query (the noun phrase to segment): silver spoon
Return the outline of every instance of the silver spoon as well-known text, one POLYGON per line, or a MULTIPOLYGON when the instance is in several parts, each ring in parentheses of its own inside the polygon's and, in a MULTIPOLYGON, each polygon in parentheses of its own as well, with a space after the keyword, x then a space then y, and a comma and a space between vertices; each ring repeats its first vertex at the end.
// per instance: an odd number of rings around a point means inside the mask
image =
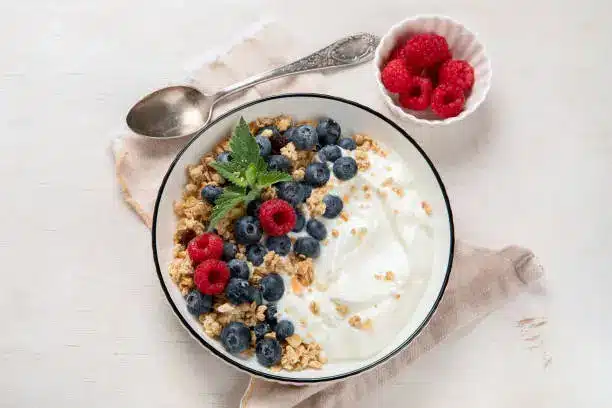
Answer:
POLYGON ((360 33, 343 38, 320 50, 310 55, 291 63, 251 77, 227 87, 211 95, 206 94, 191 86, 174 86, 161 89, 146 96, 133 106, 129 112, 126 119, 128 126, 135 132, 143 136, 153 138, 177 138, 194 136, 203 130, 211 119, 213 107, 216 103, 230 95, 266 81, 290 75, 317 70, 352 66, 372 59, 376 47, 380 41, 378 37, 367 33, 360 33))

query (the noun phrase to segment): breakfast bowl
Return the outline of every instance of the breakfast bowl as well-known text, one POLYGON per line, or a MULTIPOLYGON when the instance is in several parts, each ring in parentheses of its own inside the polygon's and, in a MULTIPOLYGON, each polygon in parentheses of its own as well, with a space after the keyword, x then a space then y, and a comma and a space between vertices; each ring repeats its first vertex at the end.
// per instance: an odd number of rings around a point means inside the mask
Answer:
MULTIPOLYGON (((422 15, 408 18, 394 25, 382 38, 375 52, 374 63, 375 78, 383 99, 393 115, 401 121, 426 127, 436 127, 449 125, 463 120, 472 114, 484 101, 490 89, 492 73, 491 64, 484 47, 474 33, 461 24, 448 17, 428 15, 422 15), (473 68, 473 86, 465 94, 465 103, 461 112, 455 116, 443 118, 433 113, 431 109, 415 110, 404 108, 400 103, 399 94, 388 91, 381 78, 381 72, 390 58, 394 49, 416 35, 429 33, 441 36, 447 41, 452 60, 464 60, 473 68)), ((435 87, 436 78, 434 74, 433 82, 435 87)))
MULTIPOLYGON (((156 199, 152 229, 153 258, 162 289, 173 311, 192 337, 213 354, 237 369, 264 379, 297 385, 340 380, 366 371, 388 360, 409 344, 428 322, 440 301, 448 280, 453 258, 454 234, 452 213, 444 185, 432 162, 414 140, 396 124, 378 112, 352 101, 323 94, 287 94, 269 97, 244 104, 217 118, 179 152, 164 177, 156 199), (198 198, 200 193, 192 185, 194 174, 199 177, 207 161, 203 156, 217 148, 236 129, 242 118, 254 125, 261 118, 281 116, 306 123, 330 117, 341 128, 342 138, 354 136, 358 147, 347 148, 343 155, 355 154, 362 159, 365 155, 361 146, 376 146, 371 153, 372 167, 358 166, 366 176, 356 176, 353 180, 385 180, 371 187, 351 185, 352 181, 337 181, 333 175, 340 177, 335 168, 330 180, 352 192, 351 201, 344 197, 344 212, 336 219, 323 219, 330 233, 320 246, 320 256, 313 260, 301 256, 294 258, 314 266, 310 274, 324 270, 337 280, 318 281, 296 295, 293 279, 285 285, 284 297, 278 303, 278 313, 289 316, 301 306, 300 301, 314 295, 320 299, 321 309, 309 305, 311 321, 294 320, 296 334, 283 341, 283 352, 310 349, 306 337, 314 333, 314 339, 322 344, 325 357, 297 370, 288 369, 285 363, 269 367, 262 364, 258 354, 228 352, 227 343, 211 335, 207 319, 215 314, 191 314, 184 297, 190 291, 171 272, 178 252, 186 252, 174 239, 177 228, 176 206, 191 189, 198 198), (350 297, 351 313, 378 311, 374 318, 360 321, 354 316, 326 315, 325 297, 334 297, 333 302, 350 297), (405 181, 406 191, 392 186, 393 179, 405 181), (303 345, 291 345, 298 332, 302 333, 303 345), (395 262, 394 274, 383 262, 395 262), (368 288, 383 288, 374 297, 368 288), (295 303, 282 308, 285 297, 295 303), (408 238, 412 244, 403 245, 408 238), (385 164, 376 168, 378 161, 385 164)), ((256 305, 271 306, 262 283, 263 298, 256 305)), ((197 279, 198 266, 192 280, 189 270, 185 276, 188 287, 197 279)), ((230 308, 235 306, 224 304, 217 309, 230 308)), ((296 241, 293 241, 294 252, 298 253, 296 241)), ((220 225, 215 232, 223 236, 220 225)), ((259 213, 263 223, 263 208, 259 213)), ((255 330, 251 342, 255 344, 255 330)))

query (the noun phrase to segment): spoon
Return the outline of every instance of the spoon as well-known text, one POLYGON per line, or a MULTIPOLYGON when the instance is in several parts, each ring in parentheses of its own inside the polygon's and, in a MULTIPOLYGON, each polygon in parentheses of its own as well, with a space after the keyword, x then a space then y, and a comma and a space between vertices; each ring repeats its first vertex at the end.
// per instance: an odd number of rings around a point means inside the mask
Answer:
POLYGON ((194 136, 200 133, 210 123, 214 105, 221 100, 235 93, 264 82, 286 76, 312 71, 352 66, 372 59, 380 38, 368 33, 361 33, 345 37, 314 53, 291 63, 253 76, 229 86, 213 94, 207 94, 191 86, 172 86, 158 90, 144 97, 131 108, 126 119, 128 126, 136 133, 149 138, 177 138, 194 136))

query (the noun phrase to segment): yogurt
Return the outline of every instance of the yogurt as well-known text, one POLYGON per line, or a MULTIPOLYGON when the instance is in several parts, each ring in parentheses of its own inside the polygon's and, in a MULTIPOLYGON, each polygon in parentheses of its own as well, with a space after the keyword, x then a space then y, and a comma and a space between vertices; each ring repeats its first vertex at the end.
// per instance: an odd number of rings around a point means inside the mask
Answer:
MULTIPOLYGON (((321 245, 321 256, 314 261, 315 280, 311 288, 298 295, 288 290, 278 303, 279 318, 287 318, 294 322, 296 332, 307 342, 315 341, 322 345, 330 362, 364 359, 377 353, 390 343, 409 320, 427 286, 433 263, 433 229, 428 215, 422 207, 422 200, 415 188, 413 174, 396 152, 389 152, 385 157, 370 151, 369 158, 371 165, 367 170, 361 170, 349 181, 340 181, 332 175, 330 181, 334 188, 329 193, 346 199, 343 211, 349 218, 326 219, 320 216, 328 231, 327 244, 321 245), (369 321, 366 328, 353 327, 349 322, 351 316, 359 316, 362 323, 369 321), (317 315, 310 310, 313 301, 318 308, 317 315), (338 305, 349 311, 344 315, 337 310, 338 305)), ((291 288, 289 276, 284 276, 286 287, 291 288)), ((344 155, 354 156, 355 152, 343 151, 344 155)))

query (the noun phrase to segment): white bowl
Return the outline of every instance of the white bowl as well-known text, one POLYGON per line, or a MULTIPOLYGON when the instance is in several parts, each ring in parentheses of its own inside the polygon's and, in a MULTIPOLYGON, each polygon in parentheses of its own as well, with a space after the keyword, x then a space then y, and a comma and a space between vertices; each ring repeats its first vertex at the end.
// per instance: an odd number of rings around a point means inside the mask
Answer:
POLYGON ((384 100, 393 114, 403 120, 425 126, 443 126, 458 122, 472 114, 485 99, 491 86, 492 71, 490 62, 485 52, 484 47, 473 33, 461 24, 447 17, 423 15, 409 18, 402 21, 393 26, 381 40, 375 52, 374 62, 376 80, 384 100), (448 42, 453 59, 467 60, 474 69, 475 82, 470 94, 466 101, 465 109, 458 116, 445 119, 437 118, 430 110, 422 111, 413 111, 402 108, 398 102, 398 95, 387 91, 382 83, 380 73, 392 50, 399 42, 419 33, 435 33, 444 37, 448 42))
POLYGON ((289 94, 274 96, 251 102, 234 109, 212 122, 203 133, 189 142, 172 163, 163 180, 158 193, 153 219, 152 242, 154 260, 162 288, 174 312, 192 336, 215 355, 237 368, 265 379, 297 384, 339 380, 365 371, 385 361, 402 349, 413 339, 428 321, 440 300, 448 279, 452 262, 454 239, 452 215, 448 199, 442 182, 432 163, 415 141, 400 128, 390 120, 369 108, 354 102, 332 96, 316 94, 289 94), (390 338, 386 347, 374 356, 366 360, 325 364, 321 370, 310 369, 298 372, 274 372, 258 364, 254 358, 242 359, 226 352, 219 341, 210 338, 206 335, 197 319, 188 313, 185 302, 178 289, 168 275, 168 265, 172 262, 173 234, 177 220, 173 212, 173 201, 180 199, 186 180, 185 167, 189 164, 197 163, 202 155, 211 150, 215 144, 228 135, 241 115, 248 121, 263 116, 275 116, 283 113, 302 119, 330 116, 339 122, 345 135, 351 135, 357 132, 371 135, 388 147, 399 153, 410 166, 415 176, 415 186, 432 207, 434 241, 434 260, 431 274, 421 298, 416 300, 416 307, 410 321, 400 322, 405 326, 395 338, 390 338))

